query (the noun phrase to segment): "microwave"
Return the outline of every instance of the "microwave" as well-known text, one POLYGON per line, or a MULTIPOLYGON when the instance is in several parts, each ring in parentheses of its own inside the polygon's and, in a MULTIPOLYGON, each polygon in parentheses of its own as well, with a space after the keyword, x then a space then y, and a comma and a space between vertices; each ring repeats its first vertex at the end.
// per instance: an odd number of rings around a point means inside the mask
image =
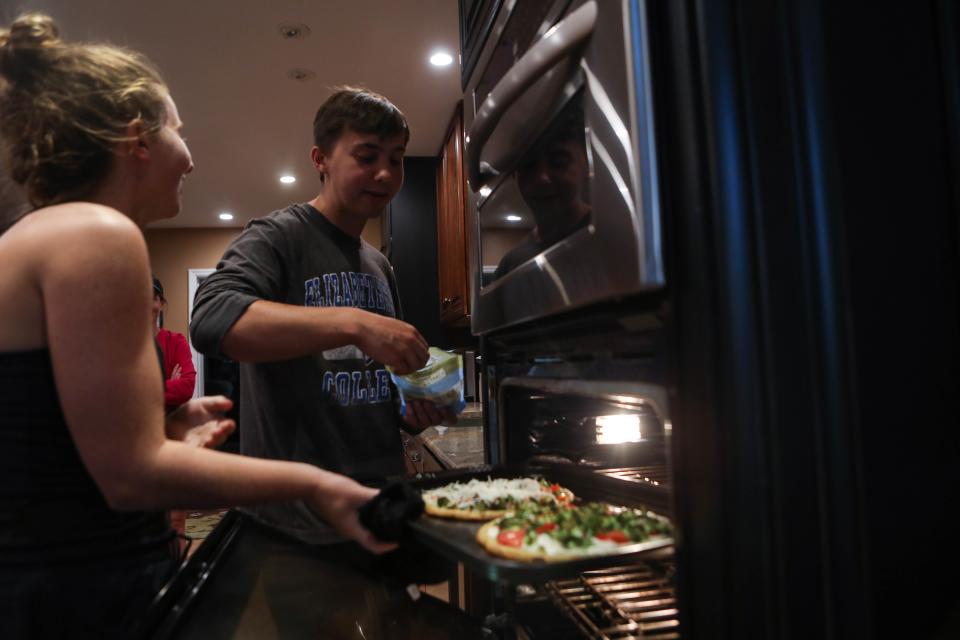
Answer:
POLYGON ((468 208, 476 231, 471 249, 472 331, 478 335, 665 286, 657 170, 656 141, 651 91, 646 7, 643 1, 560 0, 553 2, 504 2, 465 90, 465 169, 469 183, 468 208))

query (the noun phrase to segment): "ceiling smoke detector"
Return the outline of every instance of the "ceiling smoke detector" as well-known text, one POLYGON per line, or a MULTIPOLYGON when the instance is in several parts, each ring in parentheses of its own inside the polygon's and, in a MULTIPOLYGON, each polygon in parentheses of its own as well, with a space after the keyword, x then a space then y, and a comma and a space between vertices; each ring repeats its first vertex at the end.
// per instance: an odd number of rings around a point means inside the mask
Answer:
POLYGON ((287 73, 287 77, 290 79, 301 82, 305 82, 313 79, 316 77, 316 73, 308 69, 300 68, 292 68, 287 73))
POLYGON ((285 39, 303 39, 308 37, 311 32, 310 28, 305 24, 301 23, 282 23, 277 26, 277 30, 280 36, 285 39))

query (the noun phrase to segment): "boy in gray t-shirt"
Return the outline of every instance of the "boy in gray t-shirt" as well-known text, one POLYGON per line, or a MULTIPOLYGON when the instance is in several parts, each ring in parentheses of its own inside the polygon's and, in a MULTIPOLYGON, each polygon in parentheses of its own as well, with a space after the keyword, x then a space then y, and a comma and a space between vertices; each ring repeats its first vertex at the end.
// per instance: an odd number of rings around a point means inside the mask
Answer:
MULTIPOLYGON (((344 88, 335 92, 319 109, 314 120, 314 143, 310 156, 321 178, 321 193, 309 203, 292 205, 251 222, 228 248, 216 270, 197 290, 190 329, 195 348, 210 355, 224 355, 241 362, 240 452, 253 456, 306 462, 362 480, 402 474, 404 468, 398 425, 415 433, 431 425, 455 421, 454 415, 429 403, 414 403, 400 421, 385 364, 404 374, 425 365, 428 344, 414 327, 402 321, 393 271, 385 257, 359 237, 366 221, 378 217, 399 190, 403 179, 403 158, 410 131, 401 112, 384 97, 362 89, 344 88)), ((333 535, 303 503, 254 507, 247 511, 262 522, 311 543, 329 541, 333 535)))

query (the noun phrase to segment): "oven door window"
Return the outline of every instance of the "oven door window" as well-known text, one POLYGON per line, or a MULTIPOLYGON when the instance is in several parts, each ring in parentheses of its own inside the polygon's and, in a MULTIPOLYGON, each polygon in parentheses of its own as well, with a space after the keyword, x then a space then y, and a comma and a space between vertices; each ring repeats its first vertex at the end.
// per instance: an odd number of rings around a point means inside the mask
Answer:
POLYGON ((555 118, 533 147, 521 158, 515 170, 501 181, 496 190, 480 209, 481 247, 485 284, 501 278, 519 266, 589 225, 592 211, 589 190, 590 160, 585 138, 582 94, 578 93, 555 118))

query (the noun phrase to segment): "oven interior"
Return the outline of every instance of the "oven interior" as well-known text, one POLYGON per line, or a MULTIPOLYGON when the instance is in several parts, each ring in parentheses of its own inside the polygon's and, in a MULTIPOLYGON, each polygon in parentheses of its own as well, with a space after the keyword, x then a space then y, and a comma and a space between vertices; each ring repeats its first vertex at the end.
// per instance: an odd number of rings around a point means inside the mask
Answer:
MULTIPOLYGON (((618 495, 642 495, 652 508, 668 516, 672 515, 669 449, 671 427, 665 390, 658 385, 602 378, 516 376, 503 379, 497 387, 497 418, 495 422, 501 463, 576 467, 578 471, 599 474, 619 481, 616 491, 582 498, 616 503, 618 495)), ((488 628, 500 627, 502 637, 574 639, 680 638, 680 618, 676 600, 673 549, 667 548, 631 564, 585 572, 573 577, 536 584, 497 585, 503 599, 501 619, 487 619, 488 628)), ((556 358, 551 369, 570 372, 569 363, 556 358)), ((552 370, 542 362, 531 363, 534 373, 552 370)))

